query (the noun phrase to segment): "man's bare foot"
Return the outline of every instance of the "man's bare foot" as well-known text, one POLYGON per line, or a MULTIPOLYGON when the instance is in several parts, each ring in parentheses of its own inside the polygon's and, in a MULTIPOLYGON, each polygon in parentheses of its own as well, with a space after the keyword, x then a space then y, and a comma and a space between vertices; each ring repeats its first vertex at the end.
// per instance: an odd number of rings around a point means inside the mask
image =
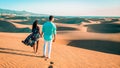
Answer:
POLYGON ((47 57, 45 57, 45 61, 46 61, 50 58, 47 57))

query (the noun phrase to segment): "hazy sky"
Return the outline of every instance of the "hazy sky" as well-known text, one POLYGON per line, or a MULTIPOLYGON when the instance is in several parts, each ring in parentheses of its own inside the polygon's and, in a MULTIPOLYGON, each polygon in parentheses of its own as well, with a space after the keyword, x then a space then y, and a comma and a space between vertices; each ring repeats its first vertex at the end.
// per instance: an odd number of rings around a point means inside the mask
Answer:
POLYGON ((92 15, 97 16, 120 16, 120 0, 0 0, 0 8, 8 9, 17 10, 24 10, 37 13, 44 14, 59 15, 69 15, 74 16, 72 15, 77 16, 92 16, 90 15, 94 16, 92 15))

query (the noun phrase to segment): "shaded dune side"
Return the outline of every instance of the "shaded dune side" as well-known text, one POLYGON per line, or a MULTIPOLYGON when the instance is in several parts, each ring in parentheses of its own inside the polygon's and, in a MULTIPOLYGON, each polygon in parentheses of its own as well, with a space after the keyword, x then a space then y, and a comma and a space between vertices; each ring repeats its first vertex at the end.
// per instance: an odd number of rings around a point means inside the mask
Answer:
POLYGON ((115 54, 120 55, 120 42, 107 41, 103 40, 72 40, 67 44, 70 46, 72 46, 86 49, 93 50, 101 52, 115 54))
POLYGON ((69 31, 73 30, 71 31, 78 30, 77 28, 69 27, 61 26, 57 26, 57 31, 69 31))
POLYGON ((0 21, 0 32, 11 32, 22 33, 26 33, 31 32, 31 29, 27 28, 29 27, 23 28, 17 28, 16 26, 9 22, 5 21, 0 21))
POLYGON ((87 25, 84 26, 87 26, 87 32, 101 33, 120 33, 120 24, 91 24, 87 25))

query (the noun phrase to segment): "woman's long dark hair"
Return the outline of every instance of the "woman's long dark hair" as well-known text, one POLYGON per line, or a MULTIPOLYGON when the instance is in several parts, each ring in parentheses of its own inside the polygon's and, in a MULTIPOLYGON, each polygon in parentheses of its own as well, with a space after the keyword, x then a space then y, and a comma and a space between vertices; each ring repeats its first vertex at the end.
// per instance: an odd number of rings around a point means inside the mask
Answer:
POLYGON ((32 32, 34 28, 37 28, 38 20, 35 20, 32 26, 32 32))

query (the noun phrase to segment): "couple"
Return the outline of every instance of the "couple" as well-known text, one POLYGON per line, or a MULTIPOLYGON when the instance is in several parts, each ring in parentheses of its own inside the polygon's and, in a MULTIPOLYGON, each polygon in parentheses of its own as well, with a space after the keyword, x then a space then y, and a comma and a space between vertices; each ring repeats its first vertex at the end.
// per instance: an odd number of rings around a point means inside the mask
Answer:
POLYGON ((49 21, 44 23, 44 25, 42 27, 42 33, 40 33, 40 30, 38 25, 38 21, 37 20, 33 23, 32 28, 32 33, 23 41, 22 42, 27 45, 31 45, 29 46, 33 47, 34 52, 37 53, 39 41, 40 35, 42 37, 43 35, 44 41, 43 54, 44 57, 46 58, 50 58, 52 43, 53 42, 55 42, 56 36, 56 27, 54 23, 53 24, 54 18, 54 16, 49 16, 49 21), (46 48, 48 45, 48 55, 46 55, 46 48), (37 43, 36 47, 35 44, 35 43, 37 43))

